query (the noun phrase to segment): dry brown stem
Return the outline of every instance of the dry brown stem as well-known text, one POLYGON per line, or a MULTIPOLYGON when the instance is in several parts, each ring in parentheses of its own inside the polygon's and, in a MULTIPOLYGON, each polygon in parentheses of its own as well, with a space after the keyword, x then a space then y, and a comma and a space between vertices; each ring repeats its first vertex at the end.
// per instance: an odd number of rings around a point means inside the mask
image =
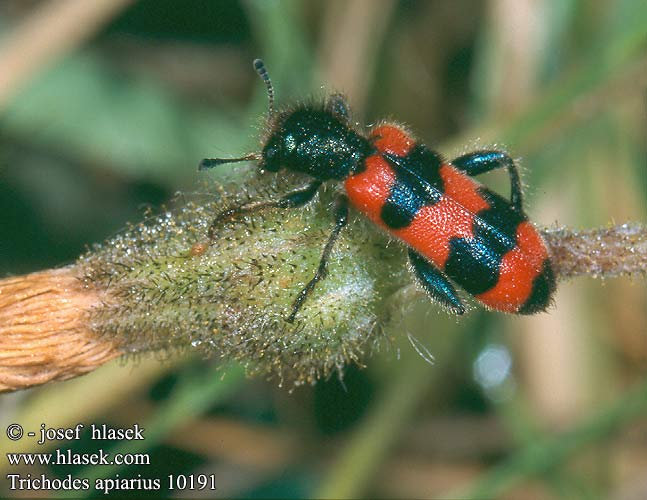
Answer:
POLYGON ((574 231, 564 228, 556 230, 547 230, 542 233, 550 249, 554 270, 559 277, 566 278, 584 275, 607 278, 611 277, 635 275, 645 275, 647 271, 647 227, 640 224, 624 224, 605 228, 582 231, 574 231))
POLYGON ((83 288, 71 268, 63 268, 0 280, 0 391, 11 391, 78 376, 93 370, 102 364, 120 355, 120 351, 111 339, 101 338, 87 328, 84 312, 101 302, 97 292, 83 288))

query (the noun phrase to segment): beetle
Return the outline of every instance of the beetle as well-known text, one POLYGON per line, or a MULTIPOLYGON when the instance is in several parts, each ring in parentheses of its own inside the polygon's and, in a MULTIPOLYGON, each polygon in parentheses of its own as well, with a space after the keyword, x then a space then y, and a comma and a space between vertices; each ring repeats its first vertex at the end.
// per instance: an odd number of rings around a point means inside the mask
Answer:
POLYGON ((269 104, 268 135, 260 151, 237 158, 206 158, 199 165, 200 171, 231 162, 255 161, 262 172, 277 172, 283 168, 306 174, 312 181, 274 200, 253 202, 227 209, 215 217, 207 233, 212 244, 215 240, 217 228, 226 221, 244 214, 271 208, 289 209, 304 206, 313 199, 323 183, 332 181, 343 184, 343 192, 337 195, 333 208, 334 224, 313 277, 297 295, 287 321, 292 322, 318 282, 325 277, 327 262, 337 239, 348 222, 349 205, 406 245, 412 273, 430 297, 454 314, 464 314, 465 308, 453 284, 457 285, 489 309, 514 314, 532 314, 545 311, 551 302, 556 284, 546 244, 523 210, 521 181, 516 164, 507 153, 497 150, 477 150, 448 161, 415 139, 404 126, 382 121, 364 133, 351 122, 349 105, 341 94, 332 94, 320 105, 311 104, 280 110, 274 109, 274 90, 264 63, 257 58, 252 64, 266 86, 269 104), (506 168, 511 184, 511 198, 507 199, 474 180, 474 176, 500 168, 506 168))

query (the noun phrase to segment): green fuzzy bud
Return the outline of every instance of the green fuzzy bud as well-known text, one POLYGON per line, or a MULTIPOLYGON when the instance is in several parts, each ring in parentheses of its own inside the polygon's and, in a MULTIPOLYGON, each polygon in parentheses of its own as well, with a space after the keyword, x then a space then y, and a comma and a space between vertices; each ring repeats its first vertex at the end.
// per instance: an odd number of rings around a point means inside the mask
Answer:
POLYGON ((105 292, 103 304, 90 312, 90 327, 99 334, 116 339, 127 352, 189 348, 243 363, 250 373, 266 375, 297 384, 314 382, 351 362, 357 362, 384 337, 382 327, 390 311, 384 300, 409 281, 400 245, 387 245, 387 237, 360 217, 353 217, 336 244, 329 260, 327 277, 319 282, 292 324, 286 321, 297 295, 314 275, 324 246, 333 227, 331 203, 334 193, 328 190, 306 208, 289 210, 271 209, 241 216, 219 227, 215 241, 209 245, 206 231, 218 213, 249 200, 274 199, 303 182, 296 176, 255 176, 241 187, 213 190, 220 193, 205 201, 196 196, 178 201, 173 209, 148 218, 82 256, 78 263, 84 284, 105 292))

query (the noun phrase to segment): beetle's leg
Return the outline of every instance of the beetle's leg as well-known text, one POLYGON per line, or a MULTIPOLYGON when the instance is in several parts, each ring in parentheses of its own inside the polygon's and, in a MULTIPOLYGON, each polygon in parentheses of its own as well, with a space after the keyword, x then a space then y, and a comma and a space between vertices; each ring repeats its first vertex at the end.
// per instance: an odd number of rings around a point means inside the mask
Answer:
POLYGON ((435 265, 431 263, 414 250, 410 249, 408 251, 409 260, 415 275, 419 282, 432 299, 438 302, 455 314, 460 315, 464 313, 465 309, 454 288, 448 280, 435 265))
POLYGON ((461 156, 451 161, 453 166, 471 176, 475 176, 499 168, 506 168, 510 177, 511 187, 511 204, 515 210, 522 213, 522 191, 520 178, 517 166, 512 158, 506 153, 502 151, 492 150, 479 150, 461 156))
POLYGON ((331 252, 337 240, 342 229, 347 225, 348 219, 348 200, 345 195, 341 195, 336 199, 335 206, 335 225, 323 250, 319 264, 315 275, 300 292, 293 303, 292 311, 286 321, 292 323, 308 296, 320 280, 324 279, 327 273, 326 265, 331 252))
POLYGON ((243 205, 230 208, 222 212, 215 217, 210 226, 208 232, 210 243, 213 243, 216 238, 216 230, 221 224, 241 215, 259 211, 269 208, 296 208, 304 205, 313 199, 322 183, 323 182, 317 180, 312 182, 304 187, 295 190, 288 193, 282 197, 276 200, 251 202, 243 205))

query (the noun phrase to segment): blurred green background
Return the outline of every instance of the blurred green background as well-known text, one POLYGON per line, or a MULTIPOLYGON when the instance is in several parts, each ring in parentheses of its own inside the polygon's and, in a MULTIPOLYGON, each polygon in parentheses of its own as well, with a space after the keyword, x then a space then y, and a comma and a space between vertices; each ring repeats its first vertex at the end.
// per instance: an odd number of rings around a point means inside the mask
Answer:
MULTIPOLYGON (((528 213, 537 224, 588 228, 646 219, 647 3, 627 0, 611 2, 509 0, 437 2, 407 0, 301 1, 112 0, 4 1, 0 5, 0 277, 70 264, 91 243, 103 240, 141 217, 145 207, 158 207, 178 192, 204 190, 196 165, 202 157, 236 155, 254 149, 259 121, 266 108, 265 90, 250 66, 253 58, 263 57, 273 78, 279 105, 331 91, 347 92, 357 120, 368 125, 386 117, 406 123, 424 141, 450 158, 475 147, 497 144, 521 160, 528 213)), ((525 319, 475 310, 459 321, 423 300, 412 305, 404 325, 391 325, 396 332, 410 332, 437 358, 429 366, 405 339, 366 360, 366 368, 348 367, 342 385, 336 378, 290 392, 260 379, 246 379, 235 365, 223 371, 210 360, 161 359, 161 355, 106 366, 84 378, 0 397, 0 422, 71 427, 78 422, 146 427, 146 441, 102 446, 112 452, 149 452, 151 466, 114 468, 34 467, 17 472, 55 476, 165 478, 167 474, 215 474, 218 490, 204 496, 253 498, 350 497, 647 498, 647 332, 645 283, 639 279, 596 280, 585 278, 562 283, 551 313, 525 319)), ((504 192, 509 188, 504 174, 494 173, 483 180, 504 192)), ((74 442, 73 451, 96 451, 96 441, 74 442)), ((147 495, 168 496, 165 488, 147 495)))

